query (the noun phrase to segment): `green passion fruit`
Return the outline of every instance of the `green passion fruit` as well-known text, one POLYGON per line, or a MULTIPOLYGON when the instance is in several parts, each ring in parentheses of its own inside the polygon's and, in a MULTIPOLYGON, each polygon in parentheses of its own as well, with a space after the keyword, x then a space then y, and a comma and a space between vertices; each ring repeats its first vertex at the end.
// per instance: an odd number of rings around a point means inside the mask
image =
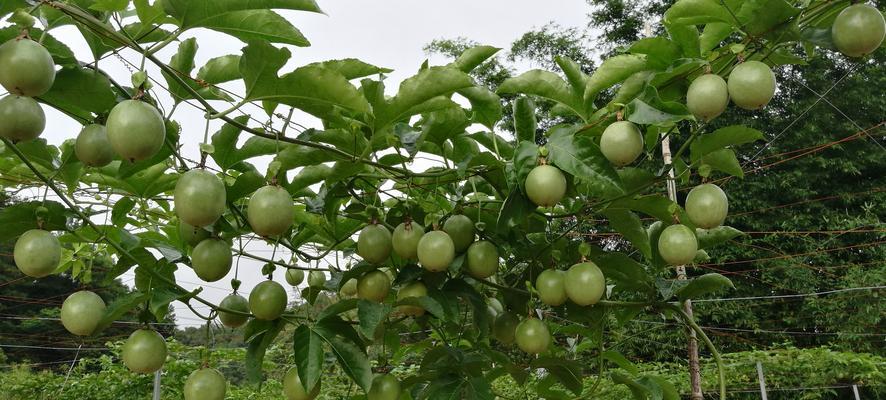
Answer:
POLYGON ((392 237, 392 244, 394 252, 400 257, 407 260, 417 260, 417 251, 418 243, 424 234, 424 228, 419 224, 411 221, 407 221, 400 224, 395 228, 392 237))
POLYGON ((318 288, 323 288, 325 284, 326 280, 326 274, 322 271, 313 270, 309 272, 308 277, 308 283, 309 287, 318 288))
POLYGON ((193 169, 186 172, 179 178, 174 191, 174 207, 179 219, 193 226, 203 227, 213 224, 224 212, 226 204, 226 192, 224 184, 214 173, 201 169, 193 169))
POLYGON ((728 87, 726 81, 718 75, 714 74, 704 74, 695 79, 690 85, 687 92, 687 108, 695 117, 702 121, 709 121, 715 118, 724 112, 728 106, 729 98, 728 87))
POLYGON ((671 265, 683 265, 691 263, 695 258, 698 247, 696 235, 689 227, 681 224, 677 224, 666 227, 661 233, 658 243, 659 252, 663 260, 671 265))
POLYGON ((101 167, 109 164, 114 158, 115 154, 107 135, 106 129, 103 125, 91 124, 84 127, 81 131, 76 140, 74 149, 76 157, 85 165, 95 167, 101 167))
POLYGON ((13 253, 15 263, 18 269, 24 274, 31 277, 38 278, 44 277, 51 274, 58 268, 61 258, 61 246, 59 240, 50 232, 37 229, 32 229, 22 234, 16 242, 13 253))
POLYGON ((361 256, 364 260, 372 264, 380 264, 386 261, 389 257, 392 250, 392 234, 384 225, 378 224, 370 224, 363 228, 359 235, 357 245, 357 254, 361 256))
POLYGON ((75 335, 82 336, 87 336, 92 334, 96 329, 103 318, 106 310, 106 306, 102 298, 95 293, 90 291, 79 291, 72 294, 65 299, 61 307, 60 318, 62 323, 66 330, 75 335))
POLYGON ((211 238, 204 240, 194 247, 191 256, 192 266, 198 277, 207 282, 214 282, 219 280, 226 276, 231 269, 233 259, 230 245, 224 240, 216 238, 211 238))
POLYGON ((426 270, 434 272, 439 272, 447 270, 455 256, 455 246, 452 239, 446 232, 437 230, 429 232, 423 235, 418 245, 417 252, 419 262, 426 270))
POLYGON ((354 278, 350 278, 341 288, 340 291, 340 295, 344 297, 351 297, 357 294, 357 290, 358 280, 354 278))
POLYGON ((149 329, 140 329, 133 332, 124 344, 122 350, 122 359, 127 368, 136 373, 152 373, 160 369, 163 365, 165 361, 167 353, 166 343, 163 337, 156 331, 149 329))
POLYGON ((185 383, 183 392, 185 400, 224 400, 227 387, 227 383, 224 376, 218 370, 210 368, 201 368, 191 373, 185 383))
POLYGON ((573 265, 567 270, 565 278, 565 288, 567 296, 573 303, 582 306, 586 306, 596 304, 603 296, 606 288, 604 275, 597 265, 592 262, 584 262, 573 265))
POLYGON ((513 343, 515 339, 516 328, 520 322, 517 316, 510 312, 501 312, 495 319, 493 323, 493 337, 500 342, 507 345, 513 343))
POLYGON ((201 227, 196 227, 183 221, 179 220, 178 224, 179 232, 179 236, 183 243, 191 246, 195 246, 210 237, 210 232, 201 227))
MULTIPOLYGON (((397 294, 397 301, 402 300, 406 298, 421 297, 427 296, 428 292, 427 287, 422 282, 416 281, 405 286, 400 289, 397 294)), ((425 311, 421 306, 403 305, 399 307, 399 311, 405 315, 407 315, 415 317, 423 315, 425 311)))
POLYGON ((643 151, 643 137, 638 127, 633 123, 629 121, 618 121, 609 125, 604 131, 600 140, 600 149, 604 156, 613 164, 617 166, 624 166, 633 162, 643 151))
POLYGON ((533 168, 527 176, 525 183, 525 188, 527 196, 535 205, 542 207, 552 207, 560 202, 566 193, 567 183, 565 176, 558 168, 550 165, 540 165, 533 168))
POLYGON ((285 278, 288 284, 292 286, 296 286, 304 282, 305 274, 303 270, 295 269, 287 269, 285 274, 285 278))
POLYGON ((150 158, 157 154, 164 144, 166 132, 163 117, 156 108, 147 103, 136 100, 125 100, 114 107, 110 113, 106 122, 107 135, 112 147, 122 159, 134 162, 150 158))
POLYGON ((365 274, 358 280, 357 287, 357 296, 362 299, 379 303, 383 302, 387 296, 391 286, 391 281, 387 274, 379 269, 365 274))
POLYGON ((34 100, 28 97, 9 95, 0 100, 0 136, 14 142, 23 142, 32 140, 38 137, 44 131, 46 121, 44 112, 40 105, 34 100))
POLYGON ((464 252, 474 240, 475 230, 473 221, 468 217, 462 214, 455 214, 448 218, 443 225, 443 231, 447 233, 452 240, 454 245, 455 252, 460 253, 464 252))
POLYGON ((475 278, 484 279, 494 275, 497 271, 499 264, 499 256, 497 248, 491 243, 485 240, 481 240, 471 244, 466 253, 466 264, 468 274, 475 278))
POLYGON ((42 95, 49 91, 55 81, 55 66, 52 56, 42 45, 28 38, 14 38, 0 45, 0 73, 0 84, 9 92, 24 96, 33 97, 42 95))
POLYGON ((278 318, 285 310, 287 304, 288 298, 286 291, 279 283, 268 280, 262 282, 255 286, 249 296, 249 309, 256 318, 262 320, 273 320, 278 318))
POLYGON ((394 376, 389 374, 380 374, 373 378, 370 390, 367 394, 367 400, 396 400, 399 398, 401 387, 399 380, 394 376))
POLYGON ((881 12, 868 4, 853 4, 842 10, 835 19, 831 30, 833 42, 838 50, 845 55, 851 57, 860 57, 874 52, 882 43, 886 34, 886 22, 881 12))
POLYGON ((311 392, 307 392, 298 375, 298 371, 296 367, 291 367, 284 376, 283 385, 283 390, 284 394, 288 400, 312 400, 318 396, 320 392, 320 381, 317 382, 311 392))
POLYGON ((539 295, 539 299, 545 304, 552 306, 559 306, 565 303, 567 296, 565 289, 565 285, 566 275, 565 271, 551 269, 547 269, 538 275, 535 286, 539 295))
MULTIPOLYGON (((223 308, 248 314, 250 312, 248 299, 236 293, 227 296, 218 304, 223 308)), ((237 328, 245 324, 248 320, 250 316, 231 312, 219 311, 218 315, 219 319, 224 326, 231 328, 237 328)))
POLYGON ((719 186, 712 184, 702 184, 692 189, 687 196, 685 203, 685 209, 691 221, 700 228, 709 229, 719 226, 724 222, 728 214, 728 200, 726 194, 719 186))
POLYGON ((774 95, 776 87, 776 83, 775 76, 769 66, 764 63, 752 60, 744 62, 735 66, 729 75, 727 84, 729 96, 736 105, 747 110, 757 110, 762 108, 767 105, 774 95))
POLYGON ((546 325, 541 321, 535 318, 528 318, 518 324, 515 330, 515 340, 519 348, 525 352, 531 354, 538 354, 546 351, 551 340, 551 335, 546 325))
POLYGON ((257 235, 265 237, 277 236, 286 232, 293 224, 295 213, 293 202, 289 192, 285 189, 279 186, 268 185, 261 188, 256 191, 249 200, 247 208, 247 218, 253 230, 257 235))

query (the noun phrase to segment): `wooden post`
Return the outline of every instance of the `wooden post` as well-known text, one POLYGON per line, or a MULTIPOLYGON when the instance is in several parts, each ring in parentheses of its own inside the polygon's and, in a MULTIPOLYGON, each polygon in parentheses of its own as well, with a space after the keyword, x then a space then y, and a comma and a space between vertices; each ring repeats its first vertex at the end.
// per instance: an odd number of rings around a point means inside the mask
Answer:
POLYGON ((762 400, 768 400, 766 388, 765 384, 765 380, 761 361, 757 361, 756 366, 761 394, 762 400))
POLYGON ((161 398, 161 371, 163 370, 159 370, 155 372, 153 385, 153 393, 152 400, 160 400, 161 398))

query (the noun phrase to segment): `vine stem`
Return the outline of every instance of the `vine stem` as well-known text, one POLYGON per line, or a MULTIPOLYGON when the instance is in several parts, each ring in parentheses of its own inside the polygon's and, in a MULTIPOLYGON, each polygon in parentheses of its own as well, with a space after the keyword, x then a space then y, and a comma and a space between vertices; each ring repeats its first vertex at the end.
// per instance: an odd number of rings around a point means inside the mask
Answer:
POLYGON ((695 321, 693 317, 684 311, 679 305, 671 303, 667 303, 667 308, 668 308, 679 314, 684 323, 699 337, 701 338, 705 345, 712 354, 718 370, 718 381, 720 392, 720 400, 726 400, 726 395, 725 372, 723 361, 719 352, 706 334, 695 321))

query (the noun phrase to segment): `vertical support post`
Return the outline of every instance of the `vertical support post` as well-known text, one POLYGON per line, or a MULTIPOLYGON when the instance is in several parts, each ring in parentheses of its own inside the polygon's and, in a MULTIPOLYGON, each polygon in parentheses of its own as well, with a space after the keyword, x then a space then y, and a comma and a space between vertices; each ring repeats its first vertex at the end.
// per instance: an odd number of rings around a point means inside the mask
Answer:
POLYGON ((756 366, 761 394, 762 400, 768 400, 763 369, 761 361, 757 361, 756 366))
POLYGON ((860 397, 858 389, 856 384, 852 384, 852 389, 855 400, 860 400, 860 397))
MULTIPOLYGON (((691 391, 690 396, 690 400, 703 400, 703 393, 701 387, 700 365, 698 353, 698 342, 695 331, 689 330, 688 356, 690 383, 690 387, 691 391)), ((677 202, 676 186, 674 168, 672 167, 668 170, 667 188, 668 196, 671 201, 677 202)), ((663 133, 663 137, 661 142, 663 161, 666 166, 672 164, 672 157, 670 146, 669 136, 663 133)), ((677 280, 686 280, 687 278, 685 266, 681 265, 676 267, 677 280)), ((693 317, 693 313, 691 300, 687 299, 682 304, 683 309, 689 317, 693 317)))
POLYGON ((152 400, 161 400, 161 373, 162 369, 155 372, 153 384, 153 393, 152 400))

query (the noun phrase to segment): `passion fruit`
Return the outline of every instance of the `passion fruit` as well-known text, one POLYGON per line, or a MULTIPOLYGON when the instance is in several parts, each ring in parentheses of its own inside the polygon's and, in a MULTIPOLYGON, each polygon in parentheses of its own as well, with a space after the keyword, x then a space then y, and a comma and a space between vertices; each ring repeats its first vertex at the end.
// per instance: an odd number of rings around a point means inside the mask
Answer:
POLYGON ((370 224, 363 228, 358 238, 357 249, 357 254, 361 256, 364 260, 372 264, 380 264, 384 262, 389 258, 392 248, 392 237, 391 233, 384 225, 378 224, 370 224))
POLYGON ((710 121, 724 112, 728 106, 729 96, 728 87, 726 81, 718 75, 709 73, 700 76, 693 81, 690 85, 687 92, 687 108, 698 119, 705 122, 710 121))
POLYGON ((224 400, 227 387, 227 383, 224 376, 218 370, 210 368, 201 368, 191 373, 185 383, 183 392, 185 400, 224 400))
MULTIPOLYGON (((250 312, 248 299, 238 294, 230 294, 221 301, 219 305, 223 308, 248 314, 250 312)), ((231 328, 237 328, 245 324, 248 320, 250 316, 237 313, 219 311, 218 314, 219 319, 224 326, 231 328)))
POLYGON ((60 316, 61 321, 66 330, 75 335, 82 336, 87 336, 92 334, 96 329, 103 318, 106 310, 106 306, 102 298, 95 293, 90 291, 78 291, 67 297, 62 304, 60 316))
POLYGON ((313 270, 309 272, 308 277, 308 283, 309 287, 318 288, 323 288, 325 284, 326 280, 326 274, 322 271, 313 270))
POLYGON ((40 278, 51 274, 58 268, 61 258, 61 246, 59 240, 51 233, 47 231, 36 229, 31 229, 22 234, 16 242, 13 253, 15 264, 22 273, 33 278, 40 278))
POLYGON ((418 245, 417 252, 419 263, 426 269, 433 272, 439 272, 447 270, 454 259, 455 255, 455 246, 452 239, 446 232, 437 230, 429 232, 423 235, 418 245))
POLYGON ((230 246, 226 241, 216 238, 210 238, 204 240, 194 247, 191 256, 192 265, 193 269, 199 278, 207 282, 214 282, 219 280, 226 276, 232 267, 233 258, 230 246))
POLYGON ((32 140, 40 136, 44 129, 46 121, 44 112, 40 105, 34 100, 28 97, 9 95, 0 100, 0 122, 0 136, 14 142, 23 142, 32 140))
POLYGON ((538 275, 535 286, 539 295, 539 299, 545 304, 552 306, 559 306, 565 303, 567 296, 565 288, 566 282, 566 275, 565 271, 551 269, 547 269, 538 275))
POLYGON ((776 87, 776 83, 775 76, 769 66, 764 63, 752 60, 744 62, 735 66, 729 75, 727 84, 729 96, 736 105, 742 108, 750 110, 757 110, 763 108, 771 100, 774 95, 776 87))
POLYGON ((712 184, 702 184, 692 189, 687 196, 685 204, 685 210, 691 221, 700 228, 709 229, 719 226, 724 222, 728 212, 728 200, 726 194, 719 186, 712 184))
POLYGON ((663 260, 671 265, 683 265, 691 263, 695 258, 698 247, 696 235, 691 228, 681 224, 677 224, 666 227, 662 232, 659 238, 658 245, 659 252, 663 260))
POLYGON ((357 290, 358 280, 354 278, 350 278, 341 288, 340 291, 340 295, 344 297, 351 297, 357 294, 357 290))
POLYGON ((305 275, 303 270, 295 269, 287 269, 285 274, 285 278, 288 284, 292 286, 297 286, 301 284, 305 279, 305 275))
POLYGON ((179 236, 182 242, 190 246, 195 246, 204 240, 210 237, 210 232, 203 228, 191 225, 183 221, 179 220, 178 224, 179 232, 179 236))
POLYGON ((365 274, 358 280, 357 287, 357 296, 362 299, 379 303, 383 302, 387 296, 391 286, 391 281, 387 274, 380 270, 375 270, 365 274))
POLYGON ((468 274, 475 278, 482 279, 488 278, 496 273, 499 265, 499 256, 497 248, 491 243, 485 240, 481 240, 471 244, 466 253, 466 264, 468 274))
POLYGON ((609 125, 604 131, 600 140, 600 149, 604 156, 613 164, 617 166, 624 166, 633 162, 643 151, 643 137, 638 127, 633 123, 629 121, 618 121, 609 125))
POLYGON ((541 321, 535 318, 530 317, 521 322, 515 329, 515 339, 519 348, 525 352, 531 354, 538 354, 546 351, 551 340, 551 335, 546 325, 541 321))
POLYGON ((390 374, 380 374, 373 378, 370 390, 367 395, 367 400, 396 400, 400 397, 401 386, 399 380, 394 376, 390 374))
POLYGON ((399 224, 395 229, 392 236, 392 244, 394 252, 400 257, 407 260, 417 260, 417 251, 418 243, 424 234, 424 229, 420 224, 410 221, 399 224))
POLYGON ((85 165, 95 167, 101 167, 110 163, 114 157, 114 151, 108 139, 106 129, 103 125, 91 124, 84 127, 81 131, 76 140, 74 149, 76 157, 85 165))
POLYGON ((0 70, 0 84, 9 92, 24 96, 33 97, 45 94, 53 85, 56 71, 53 59, 49 52, 40 44, 27 38, 14 38, 0 45, 0 70))
POLYGON ((552 207, 557 204, 564 197, 567 187, 566 179, 563 173, 556 167, 549 165, 539 165, 532 169, 527 176, 525 183, 525 188, 527 196, 535 205, 542 207, 552 207))
POLYGON ((284 312, 287 305, 288 297, 286 292, 282 285, 274 281, 266 280, 255 286, 249 296, 249 309, 256 318, 262 320, 273 320, 278 318, 284 312))
POLYGON ((589 261, 576 264, 572 266, 567 270, 565 278, 565 288, 567 296, 572 302, 581 306, 586 306, 596 304, 603 296, 606 288, 604 275, 597 265, 589 261))
POLYGON ((318 381, 310 392, 307 392, 298 375, 297 367, 291 367, 284 376, 283 383, 283 390, 284 394, 288 400, 312 400, 318 396, 320 392, 320 382, 318 381))
POLYGON ((167 348, 164 338, 156 331, 149 329, 139 329, 132 333, 122 347, 122 359, 127 368, 136 373, 152 373, 160 369, 164 364, 167 354, 167 348))
POLYGON ((468 217, 462 214, 456 214, 449 217, 445 222, 442 230, 447 233, 452 240, 454 245, 455 252, 460 253, 464 252, 474 240, 475 230, 473 221, 468 217))
POLYGON ((122 159, 134 162, 150 158, 157 154, 164 144, 166 132, 163 117, 156 108, 147 103, 136 100, 125 100, 114 107, 110 113, 106 122, 107 134, 112 147, 122 159))
POLYGON ((247 218, 253 230, 257 235, 265 237, 277 236, 286 232, 293 224, 295 213, 293 202, 289 192, 285 189, 279 186, 268 185, 261 188, 256 191, 249 200, 247 208, 247 218))
MULTIPOLYGON (((397 294, 397 301, 402 300, 406 298, 427 296, 428 292, 427 287, 422 282, 416 281, 405 286, 400 289, 397 294)), ((403 305, 399 307, 399 311, 405 315, 407 315, 415 317, 423 315, 425 311, 421 306, 403 305)))
POLYGON ((878 49, 886 36, 886 22, 881 12, 868 4, 853 4, 842 10, 835 19, 831 30, 833 42, 839 51, 848 57, 860 57, 872 53, 878 49))
POLYGON ((517 316, 510 312, 501 312, 495 319, 493 325, 493 336, 501 343, 508 345, 514 342, 515 338, 516 328, 520 322, 517 316))
POLYGON ((179 178, 174 191, 174 205, 176 213, 181 220, 193 226, 203 227, 213 224, 224 212, 226 204, 226 193, 224 184, 216 175, 203 169, 193 169, 186 172, 179 178))

